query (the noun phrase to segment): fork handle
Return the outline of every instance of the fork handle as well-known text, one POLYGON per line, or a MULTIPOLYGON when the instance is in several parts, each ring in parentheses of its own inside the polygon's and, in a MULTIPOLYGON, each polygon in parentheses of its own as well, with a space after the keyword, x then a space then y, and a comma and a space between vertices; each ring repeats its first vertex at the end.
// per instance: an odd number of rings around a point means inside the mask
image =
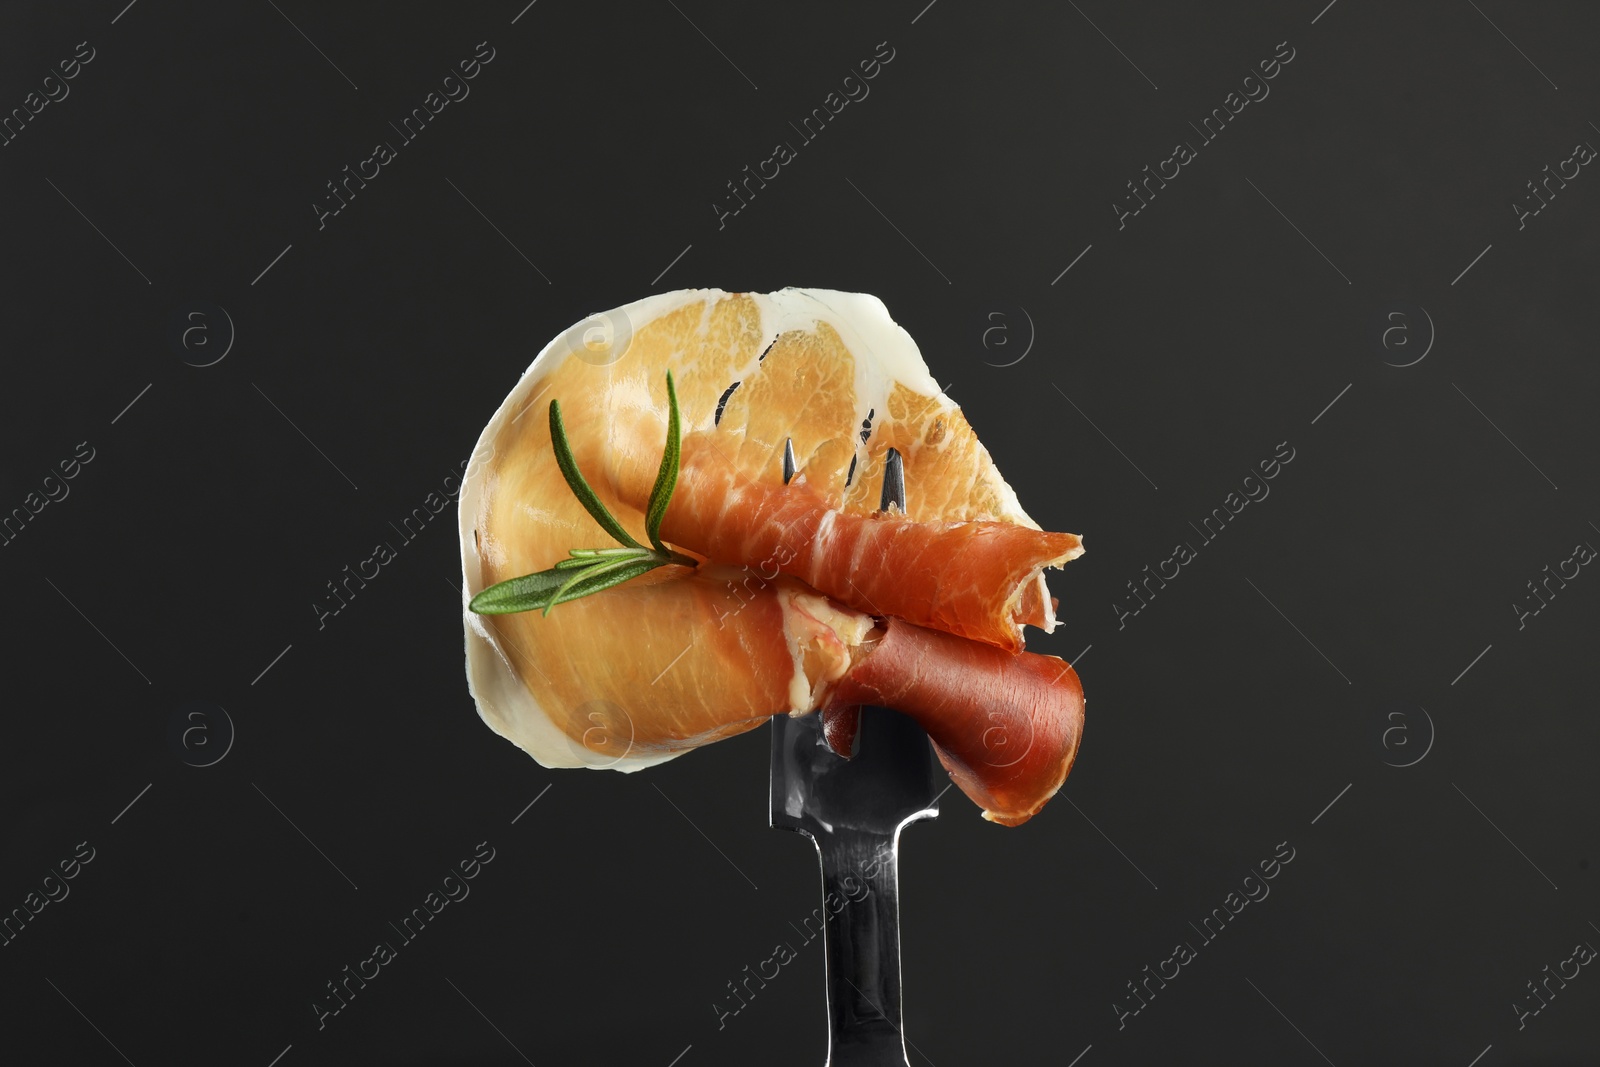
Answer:
POLYGON ((897 855, 897 836, 840 827, 813 837, 821 860, 829 1025, 829 1056, 826 1067, 909 1067, 903 1034, 897 855))

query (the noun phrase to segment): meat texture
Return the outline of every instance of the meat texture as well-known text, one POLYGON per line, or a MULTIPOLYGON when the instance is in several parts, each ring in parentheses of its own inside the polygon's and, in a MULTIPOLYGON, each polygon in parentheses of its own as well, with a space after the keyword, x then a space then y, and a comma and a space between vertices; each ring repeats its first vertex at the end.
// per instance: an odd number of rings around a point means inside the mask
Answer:
MULTIPOLYGON (((802 474, 789 483, 743 475, 720 453, 710 435, 696 434, 684 443, 683 462, 677 490, 661 531, 664 539, 712 559, 755 567, 767 562, 855 610, 895 617, 1018 652, 1024 647, 1022 624, 1047 625, 1036 580, 1044 566, 1056 566, 1082 553, 1080 539, 1069 533, 1049 533, 1006 521, 917 522, 898 512, 854 513, 833 508, 802 474)), ((624 500, 642 511, 648 500, 651 483, 635 482, 624 486, 624 500)))
POLYGON ((1044 533, 1022 508, 957 407, 937 388, 913 342, 874 298, 828 291, 785 290, 768 296, 703 290, 663 294, 593 318, 546 346, 481 435, 464 483, 459 514, 469 686, 485 723, 547 765, 639 769, 755 727, 775 713, 805 714, 855 701, 898 708, 922 722, 957 784, 995 820, 1013 825, 1033 814, 1062 783, 1081 736, 1082 698, 1076 677, 1060 659, 1021 652, 1023 623, 1052 628, 1056 613, 1041 572, 1082 553, 1075 535, 1044 533), (551 611, 482 617, 465 610, 466 600, 493 583, 552 566, 573 548, 604 547, 609 541, 568 489, 553 458, 546 407, 559 397, 575 458, 602 502, 642 542, 643 510, 666 439, 666 370, 674 373, 683 421, 683 469, 661 532, 669 543, 706 561, 696 568, 669 566, 551 611), (892 446, 904 457, 906 513, 876 514, 885 456, 892 446), (793 448, 797 473, 784 484, 785 442, 793 448))

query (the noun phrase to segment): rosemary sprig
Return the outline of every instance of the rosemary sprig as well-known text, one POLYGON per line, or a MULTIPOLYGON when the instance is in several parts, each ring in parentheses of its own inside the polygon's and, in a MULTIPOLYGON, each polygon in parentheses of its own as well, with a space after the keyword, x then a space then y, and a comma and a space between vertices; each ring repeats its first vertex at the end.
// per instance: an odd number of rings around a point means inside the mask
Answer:
POLYGON ((571 491, 600 526, 621 544, 621 548, 573 549, 550 569, 506 580, 484 589, 469 602, 469 610, 479 614, 507 614, 541 609, 546 616, 555 605, 597 593, 665 565, 697 566, 696 559, 670 549, 661 541, 659 531, 680 471, 680 416, 672 373, 667 371, 669 416, 666 442, 658 474, 646 508, 646 529, 650 547, 639 544, 607 509, 584 478, 571 451, 560 412, 559 400, 551 400, 549 411, 552 446, 559 467, 571 491))

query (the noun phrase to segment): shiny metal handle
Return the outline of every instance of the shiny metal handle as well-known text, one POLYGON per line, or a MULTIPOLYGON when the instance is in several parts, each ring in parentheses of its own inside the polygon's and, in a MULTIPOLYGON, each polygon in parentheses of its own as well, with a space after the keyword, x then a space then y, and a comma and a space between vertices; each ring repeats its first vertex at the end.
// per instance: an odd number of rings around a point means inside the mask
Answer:
POLYGON ((819 852, 823 878, 829 1034, 828 1067, 909 1067, 903 1035, 897 856, 898 834, 865 833, 840 827, 830 834, 813 837, 819 852))
POLYGON ((820 713, 799 718, 773 717, 770 812, 772 826, 800 833, 812 840, 820 857, 823 894, 822 923, 826 956, 830 1067, 909 1067, 903 1035, 897 856, 902 832, 913 822, 938 816, 939 777, 934 772, 926 734, 910 719, 882 708, 861 708, 855 756, 842 760, 826 741, 820 713))

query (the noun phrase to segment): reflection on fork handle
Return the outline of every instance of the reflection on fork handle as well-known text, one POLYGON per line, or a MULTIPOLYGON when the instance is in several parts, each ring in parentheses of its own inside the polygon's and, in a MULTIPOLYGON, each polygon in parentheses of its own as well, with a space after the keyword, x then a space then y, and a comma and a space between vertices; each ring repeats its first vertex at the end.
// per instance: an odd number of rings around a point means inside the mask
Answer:
MULTIPOLYGON (((899 920, 898 849, 902 832, 910 823, 938 816, 937 792, 941 775, 935 774, 927 737, 912 720, 885 708, 862 707, 855 757, 843 759, 827 744, 820 715, 772 717, 770 812, 772 826, 804 834, 816 846, 821 862, 823 906, 815 913, 821 920, 826 956, 830 1067, 909 1067, 903 1031, 899 920)), ((807 919, 807 940, 815 936, 814 921, 807 919)))
POLYGON ((903 1036, 897 857, 898 830, 890 840, 881 834, 842 829, 815 838, 822 866, 829 1025, 829 1067, 909 1067, 903 1036))

